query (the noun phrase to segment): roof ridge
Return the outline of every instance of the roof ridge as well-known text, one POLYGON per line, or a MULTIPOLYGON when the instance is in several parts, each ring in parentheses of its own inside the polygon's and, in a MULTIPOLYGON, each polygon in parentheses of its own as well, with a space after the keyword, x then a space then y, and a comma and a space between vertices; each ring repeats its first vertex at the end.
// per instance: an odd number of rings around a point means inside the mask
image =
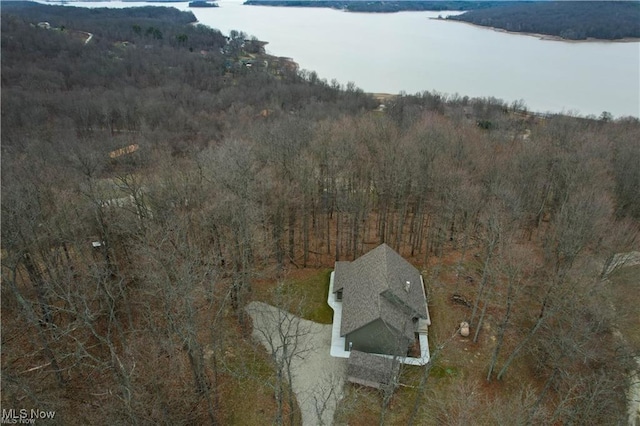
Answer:
POLYGON ((384 291, 390 289, 389 280, 389 260, 390 262, 389 253, 390 248, 385 242, 379 247, 383 247, 383 268, 384 278, 383 276, 384 290, 380 293, 380 297, 384 291))
POLYGON ((391 252, 395 252, 385 241, 377 247, 382 251, 382 260, 383 272, 384 276, 383 279, 384 289, 379 293, 380 297, 384 291, 390 290, 391 286, 390 285, 390 279, 389 266, 391 259, 391 252))

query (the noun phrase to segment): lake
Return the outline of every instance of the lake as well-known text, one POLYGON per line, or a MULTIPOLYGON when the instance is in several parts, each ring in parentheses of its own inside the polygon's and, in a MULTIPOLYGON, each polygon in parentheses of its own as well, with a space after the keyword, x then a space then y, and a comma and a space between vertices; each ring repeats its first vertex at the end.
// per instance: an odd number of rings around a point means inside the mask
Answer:
POLYGON ((396 93, 403 91, 410 94, 426 90, 477 97, 493 96, 509 102, 522 99, 530 110, 542 112, 562 112, 583 115, 600 115, 604 110, 618 116, 640 117, 640 42, 572 42, 541 40, 534 36, 504 33, 463 23, 430 19, 447 12, 402 12, 390 14, 352 13, 329 9, 311 8, 244 6, 241 0, 220 0, 218 8, 189 8, 188 3, 86 2, 71 4, 86 7, 127 7, 157 5, 169 6, 192 11, 200 23, 220 30, 227 35, 234 28, 268 42, 267 52, 273 55, 291 57, 304 69, 316 71, 320 77, 329 80, 336 79, 343 84, 351 81, 367 92, 396 93))

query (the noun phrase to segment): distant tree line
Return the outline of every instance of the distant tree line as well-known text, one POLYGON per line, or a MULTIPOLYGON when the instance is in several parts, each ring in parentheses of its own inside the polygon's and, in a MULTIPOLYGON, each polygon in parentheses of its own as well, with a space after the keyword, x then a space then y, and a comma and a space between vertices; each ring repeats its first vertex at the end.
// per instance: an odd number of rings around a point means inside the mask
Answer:
POLYGON ((217 3, 208 1, 198 0, 197 1, 193 1, 189 3, 189 7, 214 8, 219 7, 217 3))
POLYGON ((423 1, 419 0, 397 1, 373 1, 351 0, 248 0, 243 4, 248 5, 271 6, 298 7, 315 7, 339 9, 354 12, 389 13, 403 11, 436 11, 455 10, 460 11, 500 7, 523 2, 532 3, 533 1, 526 0, 469 1, 451 1, 447 0, 439 1, 423 1))
POLYGON ((624 38, 640 38, 640 3, 636 1, 553 1, 522 4, 512 4, 506 7, 480 10, 473 10, 460 15, 447 17, 447 19, 467 22, 483 26, 493 27, 515 32, 537 33, 556 36, 572 40, 582 40, 589 38, 612 40, 624 38))

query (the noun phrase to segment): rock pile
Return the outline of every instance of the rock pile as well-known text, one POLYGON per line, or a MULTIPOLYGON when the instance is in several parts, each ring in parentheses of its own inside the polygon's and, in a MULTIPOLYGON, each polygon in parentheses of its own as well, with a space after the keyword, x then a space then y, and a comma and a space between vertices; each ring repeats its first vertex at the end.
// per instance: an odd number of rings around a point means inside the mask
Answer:
POLYGON ((470 332, 469 323, 465 321, 460 324, 460 335, 463 337, 468 337, 470 332))

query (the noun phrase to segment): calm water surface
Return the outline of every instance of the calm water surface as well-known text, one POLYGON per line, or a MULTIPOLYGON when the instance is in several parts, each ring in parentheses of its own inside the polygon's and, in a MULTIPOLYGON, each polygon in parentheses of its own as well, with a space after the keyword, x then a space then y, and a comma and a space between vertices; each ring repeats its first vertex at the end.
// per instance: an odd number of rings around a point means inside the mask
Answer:
MULTIPOLYGON (((533 36, 507 34, 458 22, 445 22, 429 19, 445 12, 403 12, 391 14, 350 13, 328 9, 243 6, 241 0, 220 0, 218 8, 189 8, 187 3, 160 4, 192 11, 201 23, 227 33, 234 28, 269 42, 267 52, 274 55, 292 57, 304 69, 313 70, 328 80, 335 79, 344 84, 351 81, 367 92, 414 93, 425 90, 472 96, 493 96, 509 102, 522 99, 530 109, 543 112, 568 112, 584 115, 599 115, 605 110, 616 116, 640 116, 640 42, 622 43, 598 42, 578 43, 540 40, 533 36)), ((87 7, 120 7, 147 6, 156 3, 102 2, 73 3, 87 7)))

